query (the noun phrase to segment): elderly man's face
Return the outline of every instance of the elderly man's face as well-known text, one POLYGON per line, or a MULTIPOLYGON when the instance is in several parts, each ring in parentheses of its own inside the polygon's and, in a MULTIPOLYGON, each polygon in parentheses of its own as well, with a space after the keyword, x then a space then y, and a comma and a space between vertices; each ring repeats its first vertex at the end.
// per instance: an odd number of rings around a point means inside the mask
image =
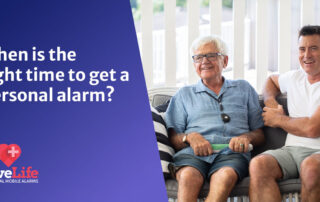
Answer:
MULTIPOLYGON (((214 61, 210 61, 205 57, 204 57, 202 62, 200 63, 194 63, 194 66, 198 75, 199 75, 201 79, 205 80, 209 80, 217 78, 222 76, 222 70, 227 66, 228 60, 228 56, 217 56, 217 59, 214 61)), ((201 46, 194 52, 194 55, 206 54, 211 53, 218 53, 218 51, 216 47, 211 43, 208 43, 201 46)))
POLYGON ((306 36, 301 36, 299 42, 299 58, 300 64, 306 73, 311 76, 320 76, 320 36, 318 35, 310 35, 306 36))

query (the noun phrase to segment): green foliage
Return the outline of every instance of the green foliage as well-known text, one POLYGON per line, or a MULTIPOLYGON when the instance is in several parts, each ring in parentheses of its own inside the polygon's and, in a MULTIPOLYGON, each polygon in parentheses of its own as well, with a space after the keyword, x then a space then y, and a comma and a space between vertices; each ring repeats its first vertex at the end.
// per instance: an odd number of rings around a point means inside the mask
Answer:
MULTIPOLYGON (((140 9, 140 0, 130 0, 130 2, 132 9, 133 16, 135 21, 140 20, 141 16, 140 9)), ((164 10, 164 5, 163 0, 154 0, 153 3, 153 12, 156 13, 163 12, 164 10)), ((186 8, 187 2, 187 0, 176 0, 176 6, 179 7, 186 8)), ((232 8, 233 0, 222 0, 222 4, 224 8, 225 7, 232 8)), ((208 7, 210 2, 210 0, 202 0, 202 4, 204 7, 208 7)))
MULTIPOLYGON (((224 8, 225 7, 232 8, 233 6, 233 0, 222 0, 222 4, 224 8)), ((210 0, 203 0, 202 3, 202 4, 204 7, 208 7, 210 2, 210 0)))
POLYGON ((187 3, 187 0, 176 0, 176 5, 177 7, 181 7, 185 8, 187 3))
POLYGON ((202 6, 206 7, 210 6, 209 5, 210 0, 203 0, 202 2, 202 6))
POLYGON ((138 8, 138 4, 137 0, 130 0, 131 8, 133 9, 137 9, 138 8))
POLYGON ((153 5, 153 9, 154 13, 161 12, 165 11, 164 10, 164 4, 163 0, 155 0, 153 5))
POLYGON ((132 8, 132 12, 134 20, 135 21, 139 21, 141 17, 140 4, 140 0, 130 0, 131 8, 132 8))
POLYGON ((133 8, 132 7, 132 12, 134 21, 139 21, 141 18, 141 14, 140 10, 133 8))
POLYGON ((233 0, 223 0, 222 3, 223 6, 225 7, 232 8, 233 6, 233 0))

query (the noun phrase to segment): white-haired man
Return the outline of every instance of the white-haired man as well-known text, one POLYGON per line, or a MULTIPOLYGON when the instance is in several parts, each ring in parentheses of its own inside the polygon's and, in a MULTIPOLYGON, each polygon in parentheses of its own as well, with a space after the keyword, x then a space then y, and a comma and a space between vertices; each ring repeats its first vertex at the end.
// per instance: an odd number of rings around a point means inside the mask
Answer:
POLYGON ((263 123, 261 115, 262 111, 258 101, 258 96, 249 83, 243 80, 227 80, 222 76, 222 72, 228 63, 227 49, 225 43, 217 37, 208 36, 199 38, 195 40, 191 48, 191 52, 195 69, 201 79, 197 84, 181 88, 171 100, 165 117, 167 126, 169 130, 170 141, 178 152, 174 155, 173 162, 169 166, 170 171, 176 178, 178 182, 178 201, 182 202, 195 202, 202 186, 206 179, 210 180, 210 191, 205 201, 226 201, 232 189, 236 183, 248 174, 248 164, 250 159, 249 144, 258 145, 264 141, 264 136, 261 129, 263 123), (229 147, 223 149, 218 153, 214 153, 211 144, 225 144, 229 142, 229 147))

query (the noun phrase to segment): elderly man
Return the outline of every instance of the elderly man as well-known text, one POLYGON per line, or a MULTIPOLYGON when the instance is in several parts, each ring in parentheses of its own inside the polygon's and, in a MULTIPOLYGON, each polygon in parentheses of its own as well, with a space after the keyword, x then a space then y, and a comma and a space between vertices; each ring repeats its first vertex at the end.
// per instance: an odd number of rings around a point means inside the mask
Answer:
POLYGON ((200 38, 194 41, 190 51, 193 59, 195 70, 201 79, 197 84, 181 88, 171 100, 166 115, 166 123, 169 130, 170 141, 178 152, 174 155, 173 163, 169 165, 170 172, 176 177, 178 184, 178 201, 183 202, 195 202, 202 186, 206 179, 210 179, 210 191, 205 201, 226 201, 230 192, 236 183, 248 174, 248 163, 250 159, 249 144, 258 145, 264 141, 264 136, 261 129, 263 123, 261 115, 262 113, 258 100, 258 96, 249 83, 243 80, 227 80, 222 76, 222 72, 228 63, 228 57, 225 43, 218 38, 209 36, 200 38), (214 154, 211 144, 229 144, 229 146, 214 154))
POLYGON ((264 88, 264 96, 265 106, 263 116, 266 125, 273 127, 279 127, 288 132, 285 146, 279 149, 268 151, 254 158, 250 164, 250 173, 251 177, 250 188, 250 201, 281 201, 281 196, 276 181, 280 179, 296 178, 300 176, 302 182, 301 195, 302 201, 320 201, 320 99, 320 26, 305 26, 300 30, 299 37, 299 59, 302 69, 291 71, 281 75, 273 75, 269 77, 264 88), (275 98, 280 92, 287 93, 289 116, 285 116, 282 106, 278 104, 275 98))

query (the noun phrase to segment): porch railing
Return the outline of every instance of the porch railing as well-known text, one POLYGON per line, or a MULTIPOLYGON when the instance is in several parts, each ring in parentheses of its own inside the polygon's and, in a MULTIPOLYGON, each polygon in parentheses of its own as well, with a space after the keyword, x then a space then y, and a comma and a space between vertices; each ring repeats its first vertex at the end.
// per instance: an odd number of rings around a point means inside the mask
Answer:
POLYGON ((159 31, 153 31, 153 5, 151 0, 141 0, 141 32, 137 34, 139 42, 145 77, 148 89, 160 86, 178 86, 195 83, 198 79, 193 66, 188 50, 193 40, 201 34, 211 34, 220 35, 227 43, 231 60, 225 76, 232 79, 247 79, 260 93, 264 82, 270 72, 269 56, 276 51, 276 71, 282 73, 298 67, 292 45, 297 39, 297 35, 298 29, 293 29, 303 25, 319 23, 318 16, 320 12, 314 12, 320 9, 320 5, 319 1, 313 0, 233 0, 233 21, 227 22, 222 22, 222 0, 210 0, 210 10, 209 19, 210 23, 207 25, 199 25, 200 9, 200 0, 187 0, 187 26, 176 28, 176 0, 164 0, 164 29, 159 31), (300 9, 299 14, 300 22, 292 21, 292 7, 298 4, 300 9), (248 18, 246 12, 249 6, 254 13, 254 18, 248 18), (270 25, 273 18, 276 18, 277 27, 274 31, 270 25), (277 36, 275 39, 269 36, 276 30, 277 36), (250 68, 249 61, 254 61, 253 65, 254 69, 250 68), (275 43, 279 44, 276 47, 271 45, 275 43), (292 68, 292 62, 296 62, 294 66, 292 68), (275 11, 271 10, 276 7, 275 11))

